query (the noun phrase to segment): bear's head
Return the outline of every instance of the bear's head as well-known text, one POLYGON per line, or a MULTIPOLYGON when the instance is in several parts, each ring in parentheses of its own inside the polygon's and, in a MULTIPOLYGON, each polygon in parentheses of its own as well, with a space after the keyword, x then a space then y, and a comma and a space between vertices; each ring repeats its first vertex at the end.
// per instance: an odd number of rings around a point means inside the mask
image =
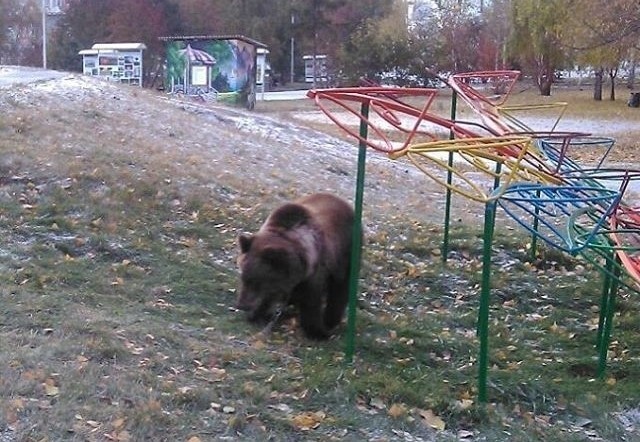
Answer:
POLYGON ((240 277, 236 307, 246 312, 250 321, 269 321, 290 302, 292 293, 296 286, 305 278, 306 270, 305 260, 293 243, 281 235, 271 232, 264 232, 253 235, 241 235, 238 239, 240 251, 238 262, 240 277))

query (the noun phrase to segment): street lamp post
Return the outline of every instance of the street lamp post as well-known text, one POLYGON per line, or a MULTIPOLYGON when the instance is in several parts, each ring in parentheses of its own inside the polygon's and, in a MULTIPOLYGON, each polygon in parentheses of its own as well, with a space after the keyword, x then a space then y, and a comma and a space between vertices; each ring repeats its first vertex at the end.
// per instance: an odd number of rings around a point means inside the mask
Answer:
POLYGON ((46 8, 45 1, 47 0, 42 0, 42 58, 43 68, 46 69, 47 67, 47 46, 46 42, 47 38, 46 33, 46 8))

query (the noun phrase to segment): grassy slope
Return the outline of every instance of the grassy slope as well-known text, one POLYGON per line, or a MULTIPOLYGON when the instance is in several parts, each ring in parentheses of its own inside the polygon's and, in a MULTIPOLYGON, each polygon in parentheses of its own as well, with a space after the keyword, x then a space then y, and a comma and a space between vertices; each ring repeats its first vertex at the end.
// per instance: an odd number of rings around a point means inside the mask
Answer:
POLYGON ((481 440, 585 440, 592 434, 608 440, 635 437, 611 414, 638 406, 638 371, 637 299, 625 293, 620 303, 607 380, 595 381, 594 322, 597 318, 599 278, 591 269, 576 272, 574 260, 548 252, 532 265, 525 258, 527 239, 516 230, 501 230, 496 246, 495 294, 491 314, 490 406, 475 403, 477 342, 475 332, 481 244, 479 225, 458 223, 454 226, 452 260, 444 267, 437 252, 442 235, 441 226, 393 212, 376 213, 365 250, 355 364, 344 366, 342 338, 320 344, 302 339, 291 322, 284 325, 266 342, 231 309, 235 282, 234 243, 238 230, 253 230, 277 199, 261 181, 242 179, 244 171, 219 163, 223 153, 262 141, 239 134, 234 126, 219 120, 203 127, 201 114, 180 111, 147 92, 106 88, 106 93, 33 102, 5 98, 0 119, 0 272, 3 282, 0 292, 0 434, 19 440, 255 440, 456 440, 456 435, 481 440), (219 144, 209 148, 214 131, 219 144))

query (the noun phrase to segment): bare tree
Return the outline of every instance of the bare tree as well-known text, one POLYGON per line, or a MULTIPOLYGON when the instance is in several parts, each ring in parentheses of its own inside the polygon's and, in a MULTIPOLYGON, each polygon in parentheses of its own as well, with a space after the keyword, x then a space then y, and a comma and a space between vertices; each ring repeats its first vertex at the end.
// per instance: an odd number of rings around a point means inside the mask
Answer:
POLYGON ((2 16, 0 20, 0 53, 0 62, 7 64, 17 64, 37 66, 42 66, 42 14, 41 3, 36 0, 21 1, 17 0, 3 0, 0 6, 0 12, 2 16))

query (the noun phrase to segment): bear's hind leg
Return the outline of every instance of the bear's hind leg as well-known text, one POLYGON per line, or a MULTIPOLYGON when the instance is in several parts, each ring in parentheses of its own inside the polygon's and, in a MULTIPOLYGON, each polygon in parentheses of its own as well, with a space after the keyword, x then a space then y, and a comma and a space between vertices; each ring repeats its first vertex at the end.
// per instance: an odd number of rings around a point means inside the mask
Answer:
POLYGON ((305 333, 307 337, 312 339, 323 340, 327 339, 329 335, 324 326, 320 312, 312 313, 308 311, 301 311, 300 318, 301 326, 305 333))
POLYGON ((348 302, 349 292, 348 294, 349 282, 347 277, 339 281, 331 281, 328 285, 327 299, 324 314, 324 325, 327 330, 331 330, 340 324, 344 315, 348 302))

